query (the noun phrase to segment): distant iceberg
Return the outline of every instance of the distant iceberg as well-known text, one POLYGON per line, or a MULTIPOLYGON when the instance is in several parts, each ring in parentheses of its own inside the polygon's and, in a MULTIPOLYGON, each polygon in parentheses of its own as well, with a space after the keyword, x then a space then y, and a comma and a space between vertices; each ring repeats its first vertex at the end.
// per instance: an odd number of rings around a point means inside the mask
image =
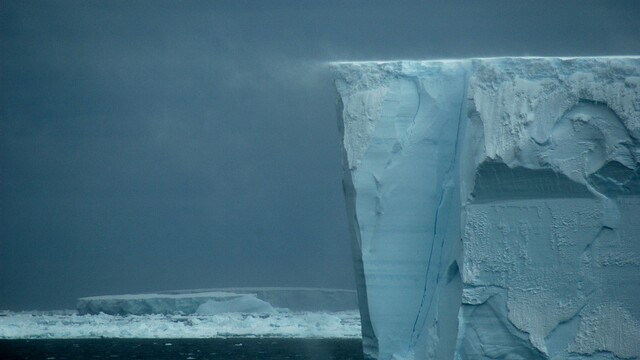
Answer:
POLYGON ((365 354, 374 359, 615 359, 640 357, 640 57, 602 57, 598 58, 499 58, 429 61, 352 62, 331 63, 340 97, 339 112, 344 148, 344 183, 356 270, 365 354))
POLYGON ((358 309, 358 305, 356 291, 340 289, 306 288, 271 287, 261 288, 234 288, 170 291, 155 293, 99 296, 85 297, 78 299, 77 309, 80 314, 97 314, 102 313, 114 315, 184 314, 235 312, 253 313, 265 311, 269 312, 276 308, 287 309, 293 311, 328 311, 332 312, 358 309))

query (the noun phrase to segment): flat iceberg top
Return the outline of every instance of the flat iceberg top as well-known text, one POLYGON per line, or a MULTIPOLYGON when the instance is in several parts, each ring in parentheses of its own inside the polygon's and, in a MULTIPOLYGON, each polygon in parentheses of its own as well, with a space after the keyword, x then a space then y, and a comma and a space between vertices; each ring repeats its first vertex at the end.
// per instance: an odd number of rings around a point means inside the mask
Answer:
MULTIPOLYGON (((491 57, 448 59, 436 59, 414 60, 403 59, 393 60, 351 61, 336 61, 328 63, 329 68, 337 72, 339 77, 343 76, 347 73, 355 71, 368 72, 375 72, 380 71, 408 75, 416 75, 421 74, 425 70, 435 67, 464 67, 468 70, 475 68, 478 64, 493 64, 507 66, 515 64, 527 66, 537 63, 564 64, 579 64, 590 67, 595 63, 599 63, 606 66, 611 65, 611 62, 616 63, 623 63, 627 62, 636 63, 640 60, 640 55, 627 55, 625 56, 604 56, 582 57, 491 57)), ((536 77, 540 75, 539 68, 532 68, 531 71, 536 77)), ((365 79, 359 78, 357 83, 361 83, 365 79)))
POLYGON ((162 298, 176 298, 209 297, 236 297, 240 294, 254 294, 260 292, 287 294, 292 293, 304 293, 313 294, 317 293, 348 294, 355 294, 355 290, 343 289, 321 288, 289 287, 239 287, 237 288, 196 289, 175 290, 136 294, 105 295, 82 297, 78 300, 124 299, 139 299, 162 298))
POLYGON ((219 291, 208 291, 206 292, 200 292, 190 293, 186 292, 182 293, 157 293, 135 294, 109 295, 94 296, 78 298, 80 300, 84 301, 109 300, 140 300, 163 299, 177 299, 200 298, 210 298, 227 299, 237 297, 240 295, 236 293, 219 291))
POLYGON ((402 63, 407 64, 449 63, 456 62, 466 62, 475 60, 488 62, 493 61, 515 60, 519 61, 534 60, 607 60, 612 59, 617 60, 636 59, 640 58, 640 55, 618 55, 614 56, 558 56, 554 57, 536 56, 513 56, 491 57, 448 58, 440 59, 401 59, 379 60, 336 61, 329 62, 329 66, 360 65, 378 65, 402 63))

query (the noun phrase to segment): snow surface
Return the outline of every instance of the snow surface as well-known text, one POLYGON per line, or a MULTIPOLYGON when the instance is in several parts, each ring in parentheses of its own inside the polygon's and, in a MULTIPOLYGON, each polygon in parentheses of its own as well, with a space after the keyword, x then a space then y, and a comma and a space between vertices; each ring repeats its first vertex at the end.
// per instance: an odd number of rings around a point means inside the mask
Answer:
POLYGON ((102 314, 94 315, 81 315, 71 312, 0 312, 0 339, 76 338, 215 338, 238 337, 282 337, 305 338, 359 338, 361 331, 358 311, 332 312, 300 312, 278 311, 266 313, 230 313, 214 315, 131 315, 123 316, 102 314))
POLYGON ((344 146, 345 189, 361 308, 364 351, 368 357, 384 359, 607 359, 640 357, 640 207, 640 57, 603 57, 599 58, 496 58, 455 60, 334 63, 341 108, 339 113, 344 146))

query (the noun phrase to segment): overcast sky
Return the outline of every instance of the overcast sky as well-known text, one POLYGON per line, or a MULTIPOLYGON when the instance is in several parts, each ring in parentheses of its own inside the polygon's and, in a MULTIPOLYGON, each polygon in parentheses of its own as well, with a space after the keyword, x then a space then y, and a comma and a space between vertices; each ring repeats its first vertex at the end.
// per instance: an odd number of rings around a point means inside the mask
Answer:
POLYGON ((354 283, 341 180, 341 156, 336 114, 336 94, 324 62, 333 60, 414 59, 513 55, 640 55, 640 1, 299 1, 0 1, 0 309, 72 308, 80 296, 178 289, 238 286, 295 286, 353 288, 354 283))

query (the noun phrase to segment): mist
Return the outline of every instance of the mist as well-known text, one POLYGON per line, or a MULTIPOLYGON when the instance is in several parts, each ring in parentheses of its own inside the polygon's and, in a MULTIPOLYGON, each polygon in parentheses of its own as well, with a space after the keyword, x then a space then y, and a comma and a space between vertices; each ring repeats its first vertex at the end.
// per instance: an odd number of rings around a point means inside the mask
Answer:
POLYGON ((74 308, 76 297, 180 289, 249 286, 287 286, 355 288, 342 187, 342 155, 336 115, 336 95, 326 62, 350 60, 423 59, 498 56, 542 56, 621 55, 640 54, 640 1, 226 1, 59 1, 0 1, 0 310, 74 308))

